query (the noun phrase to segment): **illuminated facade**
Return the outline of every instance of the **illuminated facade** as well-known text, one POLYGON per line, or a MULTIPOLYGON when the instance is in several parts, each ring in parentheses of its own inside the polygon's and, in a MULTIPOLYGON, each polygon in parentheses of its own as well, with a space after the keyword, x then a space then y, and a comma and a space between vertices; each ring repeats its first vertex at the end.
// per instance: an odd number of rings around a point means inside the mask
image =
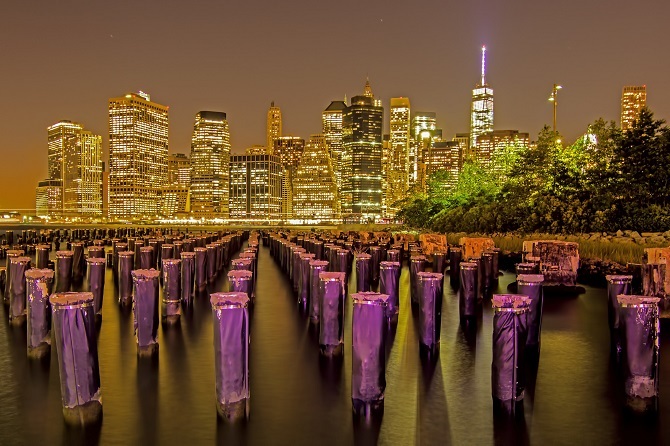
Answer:
POLYGON ((109 182, 109 213, 111 218, 138 218, 153 217, 161 214, 161 191, 167 184, 168 130, 168 107, 151 101, 149 95, 141 92, 109 99, 109 159, 110 163, 109 182))
POLYGON ((288 169, 294 171, 298 166, 305 147, 305 140, 302 138, 290 136, 283 137, 279 137, 275 140, 272 154, 279 157, 282 165, 284 169, 288 169))
POLYGON ((471 110, 470 145, 473 150, 477 146, 479 136, 484 133, 493 131, 494 124, 493 91, 486 82, 485 75, 485 60, 486 48, 482 46, 482 64, 481 81, 473 90, 471 110))
POLYGON ((621 129, 625 131, 630 129, 638 118, 641 110, 646 106, 646 85, 641 86, 625 86, 623 89, 621 101, 621 129))
POLYGON ((190 211, 198 216, 226 218, 230 214, 228 209, 230 146, 230 137, 229 128, 225 113, 212 111, 202 111, 196 114, 191 146, 191 157, 190 211))
POLYGON ((342 121, 343 113, 347 106, 345 102, 341 101, 333 101, 322 113, 322 134, 324 135, 331 159, 338 189, 338 195, 342 193, 342 169, 345 153, 343 149, 342 132, 342 121))
POLYGON ((365 94, 361 96, 356 96, 351 99, 351 105, 346 108, 343 115, 343 141, 346 158, 342 171, 343 184, 342 209, 343 214, 353 214, 364 221, 381 217, 382 208, 382 146, 383 108, 380 100, 376 100, 372 95, 368 82, 366 82, 365 94))
POLYGON ((528 148, 530 141, 529 133, 521 133, 516 130, 496 130, 494 131, 485 133, 480 135, 478 144, 475 152, 475 160, 486 166, 490 165, 492 154, 506 146, 513 145, 517 145, 528 148))
POLYGON ((168 155, 168 185, 176 185, 183 186, 188 188, 190 186, 191 176, 191 165, 189 157, 186 154, 180 153, 168 155))
POLYGON ((448 184, 449 187, 455 187, 462 164, 462 147, 459 143, 454 141, 438 141, 433 143, 429 149, 424 153, 425 175, 426 179, 430 179, 433 174, 441 170, 450 173, 448 184))
POLYGON ((70 217, 91 217, 102 216, 102 137, 83 129, 80 124, 69 121, 61 121, 47 128, 48 144, 48 166, 49 180, 60 180, 61 205, 62 215, 70 217))
POLYGON ((40 181, 36 189, 36 216, 42 218, 61 218, 63 209, 62 206, 62 184, 61 180, 53 179, 45 179, 47 180, 40 181))
POLYGON ((281 165, 278 156, 266 155, 233 155, 230 159, 230 186, 229 190, 230 218, 244 220, 277 221, 281 219, 281 165))
POLYGON ((191 166, 189 157, 182 153, 168 155, 168 185, 163 188, 162 193, 162 214, 166 216, 171 216, 184 215, 189 209, 189 190, 191 178, 191 166))
POLYGON ((457 133, 452 139, 452 141, 457 142, 460 146, 462 162, 474 159, 474 151, 471 150, 470 141, 470 137, 469 133, 457 133))
POLYGON ((282 116, 280 108, 276 106, 275 107, 274 100, 271 104, 267 114, 266 141, 266 147, 270 150, 274 147, 275 141, 278 138, 282 136, 282 116))
POLYGON ((311 135, 293 179, 293 218, 302 220, 323 221, 335 222, 340 220, 340 205, 337 193, 337 186, 327 145, 325 135, 311 135))
POLYGON ((436 117, 436 112, 417 112, 412 116, 411 127, 411 138, 408 157, 408 187, 412 189, 422 189, 421 184, 421 177, 426 173, 421 170, 426 167, 423 165, 423 151, 435 141, 440 141, 442 138, 442 130, 437 128, 436 117))
POLYGON ((391 98, 390 103, 390 134, 389 147, 385 172, 387 214, 394 216, 398 209, 393 206, 394 203, 405 198, 409 188, 409 176, 410 172, 409 165, 410 144, 411 138, 410 102, 408 98, 391 98))

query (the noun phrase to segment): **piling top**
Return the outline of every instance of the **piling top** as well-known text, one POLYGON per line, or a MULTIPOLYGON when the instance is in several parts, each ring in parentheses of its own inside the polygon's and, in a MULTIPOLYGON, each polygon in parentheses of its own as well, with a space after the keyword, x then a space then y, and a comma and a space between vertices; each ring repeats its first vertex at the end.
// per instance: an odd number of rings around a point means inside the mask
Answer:
POLYGON ((162 249, 167 249, 174 248, 174 245, 172 244, 165 243, 161 245, 162 249))
POLYGON ((250 265, 252 262, 253 261, 249 258, 236 258, 238 259, 233 259, 231 262, 232 265, 242 264, 243 265, 250 265))
POLYGON ((131 271, 131 274, 134 279, 138 281, 146 281, 156 279, 160 276, 160 271, 156 270, 152 268, 153 269, 140 269, 131 271))
MULTIPOLYGON (((57 251, 56 253, 56 257, 58 258, 71 257, 74 255, 73 251, 57 251)), ((9 254, 9 250, 8 252, 8 256, 9 254)))
POLYGON ((414 255, 410 257, 411 262, 412 261, 425 261, 426 259, 426 257, 422 255, 414 255))
POLYGON ((310 266, 321 267, 327 267, 329 264, 329 262, 324 260, 311 260, 309 264, 310 266))
POLYGON ((249 279, 253 276, 253 272, 248 270, 230 270, 227 275, 229 279, 233 280, 238 279, 242 279, 249 278, 249 279))
POLYGON ((624 284, 631 283, 634 276, 630 275, 606 275, 606 279, 609 283, 618 284, 624 284))
POLYGON ((384 269, 389 268, 400 268, 400 262, 394 261, 384 261, 380 262, 380 268, 384 269))
POLYGON ((162 259, 162 264, 165 265, 178 265, 181 263, 181 259, 175 259, 172 258, 168 259, 162 259))
POLYGON ((363 253, 359 253, 355 256, 357 260, 360 259, 365 259, 363 260, 370 259, 373 257, 370 254, 362 252, 363 253))
POLYGON ((387 256, 390 253, 398 253, 400 252, 399 249, 393 248, 394 249, 387 250, 387 256))
POLYGON ((249 300, 247 293, 241 292, 218 292, 210 295, 210 301, 213 309, 228 308, 243 308, 248 306, 249 300))
POLYGON ((182 260, 187 259, 194 259, 195 255, 195 252, 190 252, 182 251, 180 254, 182 260))
POLYGON ((134 255, 134 251, 122 251, 118 252, 119 257, 133 257, 134 255))
POLYGON ((201 252, 206 253, 207 249, 208 248, 200 247, 195 247, 194 250, 194 252, 201 252))
POLYGON ((29 264, 31 260, 30 257, 20 256, 16 257, 11 257, 10 259, 10 263, 13 264, 17 263, 20 264, 29 264))
POLYGON ((322 281, 330 282, 331 281, 337 281, 344 282, 345 278, 345 273, 341 272, 321 272, 319 275, 319 279, 322 281))
POLYGON ((120 251, 124 251, 128 246, 128 244, 126 243, 116 243, 116 245, 115 245, 119 252, 120 251))
POLYGON ((239 258, 245 258, 252 259, 256 258, 256 253, 254 252, 248 252, 246 251, 239 254, 239 258))
POLYGON ((538 285, 544 283, 544 274, 519 274, 517 277, 517 285, 538 285))
POLYGON ((660 298, 650 296, 636 295, 618 295, 617 300, 620 306, 625 307, 640 307, 657 306, 660 300, 660 298))
POLYGON ((432 280, 440 280, 440 282, 443 278, 443 274, 441 273, 427 272, 419 272, 417 275, 419 279, 419 280, 423 280, 427 281, 432 280))
POLYGON ((55 311, 56 309, 63 308, 76 308, 88 306, 92 306, 93 302, 93 294, 90 292, 61 292, 59 293, 55 293, 50 296, 49 300, 55 311))
POLYGON ((478 267, 477 263, 469 262, 462 262, 459 264, 461 270, 474 270, 478 268, 478 267))
POLYGON ((105 258, 90 257, 86 259, 87 263, 92 264, 105 264, 106 262, 105 258))
POLYGON ((26 271, 25 274, 26 279, 39 280, 41 279, 50 280, 54 278, 54 271, 50 269, 40 269, 34 268, 26 271))
POLYGON ((354 304, 371 304, 386 305, 390 295, 374 292, 359 292, 351 295, 354 304))
POLYGON ((488 250, 481 253, 481 257, 492 257, 493 255, 493 251, 488 250))
POLYGON ((39 244, 36 246, 36 250, 49 250, 50 248, 50 246, 45 244, 39 244))
POLYGON ((311 259, 310 260, 315 258, 315 254, 311 253, 301 253, 299 257, 303 260, 307 259, 311 259))
POLYGON ((507 311, 524 312, 528 310, 530 302, 530 298, 528 296, 519 294, 493 294, 492 305, 496 311, 507 311))

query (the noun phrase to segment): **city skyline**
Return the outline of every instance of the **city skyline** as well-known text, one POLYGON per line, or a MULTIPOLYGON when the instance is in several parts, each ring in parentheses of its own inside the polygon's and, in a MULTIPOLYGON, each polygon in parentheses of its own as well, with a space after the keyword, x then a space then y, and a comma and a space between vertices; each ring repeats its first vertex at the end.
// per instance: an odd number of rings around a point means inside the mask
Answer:
POLYGON ((535 138, 542 125, 551 125, 552 110, 547 98, 554 83, 561 83, 558 129, 568 142, 578 138, 597 117, 619 122, 621 88, 627 85, 647 85, 649 108, 660 118, 670 117, 670 93, 660 40, 661 20, 670 10, 670 5, 645 3, 641 7, 648 12, 642 22, 630 22, 624 3, 585 4, 568 1, 549 6, 523 0, 504 5, 424 3, 433 13, 408 16, 398 3, 373 1, 360 5, 347 0, 331 6, 297 2, 289 7, 269 4, 260 15, 252 4, 214 5, 146 2, 141 5, 122 1, 107 6, 78 2, 68 7, 46 4, 35 14, 28 5, 12 4, 0 37, 13 43, 13 52, 4 55, 2 122, 0 126, 0 152, 11 166, 27 161, 36 167, 28 172, 10 169, 0 182, 3 189, 17 183, 21 190, 0 200, 0 208, 30 208, 34 202, 34 185, 46 177, 44 129, 63 119, 78 122, 103 138, 103 157, 109 160, 106 99, 132 91, 147 91, 159 102, 170 106, 169 152, 189 153, 193 116, 200 110, 220 110, 228 114, 233 153, 242 153, 245 147, 264 143, 267 105, 273 100, 282 107, 284 134, 305 137, 321 129, 321 112, 332 101, 358 93, 366 74, 387 111, 391 97, 409 97, 413 110, 434 111, 445 138, 468 131, 471 91, 479 76, 479 47, 487 45, 487 79, 496 89, 496 129, 520 129, 535 138), (387 65, 398 51, 407 51, 415 61, 388 71, 387 65), (56 50, 66 46, 91 69, 77 69, 56 50), (276 35, 270 31, 278 19, 293 31, 276 35), (148 21, 166 31, 158 38, 143 24, 148 21), (310 58, 316 48, 329 56, 316 62, 310 58), (338 23, 337 38, 321 30, 338 23), (592 17, 607 12, 607 23, 596 23, 592 17), (202 71, 202 58, 209 58, 214 66, 202 71), (621 64, 622 54, 630 54, 634 63, 621 64), (246 37, 251 28, 263 31, 252 38, 246 37), (370 25, 359 29, 353 25, 359 19, 370 25), (392 30, 400 26, 408 30, 395 34, 392 30), (272 46, 266 45, 269 34, 275 39, 272 46))

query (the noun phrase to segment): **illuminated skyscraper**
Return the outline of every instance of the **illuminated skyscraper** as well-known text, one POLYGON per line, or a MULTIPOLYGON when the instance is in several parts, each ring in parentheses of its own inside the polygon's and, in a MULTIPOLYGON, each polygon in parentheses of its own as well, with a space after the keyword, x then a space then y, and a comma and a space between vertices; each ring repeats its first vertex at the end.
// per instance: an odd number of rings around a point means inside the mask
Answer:
POLYGON ((276 139, 282 136, 282 116, 281 111, 279 107, 275 106, 274 102, 273 100, 267 114, 266 141, 266 146, 268 150, 272 150, 276 139))
POLYGON ((281 219, 281 166, 279 158, 272 155, 266 154, 262 155, 232 155, 230 161, 230 218, 244 220, 277 221, 281 219))
POLYGON ((342 213, 352 213, 364 220, 381 217, 382 193, 382 146, 383 108, 380 100, 374 99, 369 83, 366 81, 365 95, 352 97, 351 105, 346 108, 343 115, 343 142, 346 155, 342 170, 343 186, 342 213))
POLYGON ((262 155, 269 154, 272 148, 269 148, 269 150, 266 146, 260 145, 252 145, 252 146, 245 149, 245 154, 248 155, 262 155))
POLYGON ((230 146, 230 137, 229 128, 225 113, 212 111, 201 111, 196 115, 191 146, 191 167, 190 208, 192 213, 212 217, 228 217, 229 213, 228 209, 230 146))
POLYGON ((425 174, 426 182, 434 174, 439 171, 444 171, 450 174, 448 184, 451 187, 455 186, 461 169, 462 151, 461 145, 455 141, 435 141, 424 154, 425 174))
POLYGON ((424 168, 423 164, 423 151, 431 145, 435 141, 440 141, 442 138, 442 130, 437 128, 435 112, 415 112, 412 118, 411 125, 411 131, 412 137, 410 142, 408 160, 408 187, 414 190, 420 181, 420 176, 426 174, 420 170, 424 168))
POLYGON ((45 179, 47 180, 40 181, 36 189, 36 216, 42 218, 58 218, 62 216, 62 181, 54 179, 45 179))
POLYGON ((405 198, 409 187, 409 158, 411 134, 410 123, 410 102, 408 98, 391 98, 390 103, 390 138, 387 169, 385 173, 386 179, 386 194, 387 214, 394 215, 398 208, 392 206, 394 203, 405 198))
POLYGON ((341 101, 333 101, 322 113, 322 132, 326 141, 331 159, 338 189, 338 195, 342 193, 342 166, 344 162, 344 155, 342 137, 342 121, 343 113, 347 106, 345 102, 341 101))
POLYGON ((61 204, 60 208, 62 215, 72 217, 90 217, 102 215, 102 160, 101 137, 83 129, 80 124, 69 121, 61 121, 47 128, 48 140, 48 166, 50 191, 49 195, 51 202, 58 199, 54 195, 58 189, 54 188, 53 180, 60 182, 61 204))
POLYGON ((340 217, 340 205, 337 193, 337 186, 328 149, 324 135, 312 135, 305 149, 293 179, 293 218, 303 220, 330 221, 338 221, 340 217))
POLYGON ((293 202, 293 179, 296 170, 300 162, 305 146, 305 140, 298 137, 286 136, 277 138, 274 142, 273 155, 279 157, 282 168, 282 184, 281 188, 282 206, 282 213, 285 218, 289 218, 292 216, 293 202))
POLYGON ((162 195, 162 213, 166 216, 175 216, 178 214, 185 214, 189 208, 189 190, 191 178, 191 169, 190 160, 188 156, 182 153, 177 153, 168 156, 168 184, 163 188, 162 195))
POLYGON ((492 155, 506 146, 514 144, 523 147, 528 148, 530 141, 529 133, 521 133, 517 130, 496 130, 494 131, 485 133, 479 136, 479 141, 475 155, 475 160, 484 165, 490 165, 492 155))
POLYGON ((465 161, 474 160, 474 151, 471 150, 470 143, 470 137, 469 133, 457 133, 452 139, 452 141, 456 142, 460 145, 461 159, 461 166, 465 161))
POLYGON ((142 218, 156 216, 161 213, 161 192, 167 181, 168 135, 168 107, 151 101, 148 94, 140 92, 109 99, 109 159, 110 163, 109 186, 109 212, 111 218, 142 218))
POLYGON ((636 120, 638 119, 641 109, 646 106, 646 85, 641 86, 625 86, 623 89, 621 103, 621 129, 625 131, 631 128, 636 120))
POLYGON ((471 114, 470 143, 471 148, 475 148, 478 143, 477 139, 482 133, 493 131, 494 124, 493 91, 486 82, 485 75, 485 61, 486 49, 484 45, 482 49, 481 81, 473 91, 472 99, 471 114))

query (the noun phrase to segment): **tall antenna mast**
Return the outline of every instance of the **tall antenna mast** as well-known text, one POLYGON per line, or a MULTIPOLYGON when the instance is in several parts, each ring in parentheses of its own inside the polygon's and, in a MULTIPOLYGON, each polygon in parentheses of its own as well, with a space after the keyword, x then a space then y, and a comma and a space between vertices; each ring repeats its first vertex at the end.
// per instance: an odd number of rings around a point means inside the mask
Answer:
POLYGON ((481 76, 481 84, 482 86, 486 85, 485 78, 485 63, 486 47, 482 45, 482 49, 481 76))

